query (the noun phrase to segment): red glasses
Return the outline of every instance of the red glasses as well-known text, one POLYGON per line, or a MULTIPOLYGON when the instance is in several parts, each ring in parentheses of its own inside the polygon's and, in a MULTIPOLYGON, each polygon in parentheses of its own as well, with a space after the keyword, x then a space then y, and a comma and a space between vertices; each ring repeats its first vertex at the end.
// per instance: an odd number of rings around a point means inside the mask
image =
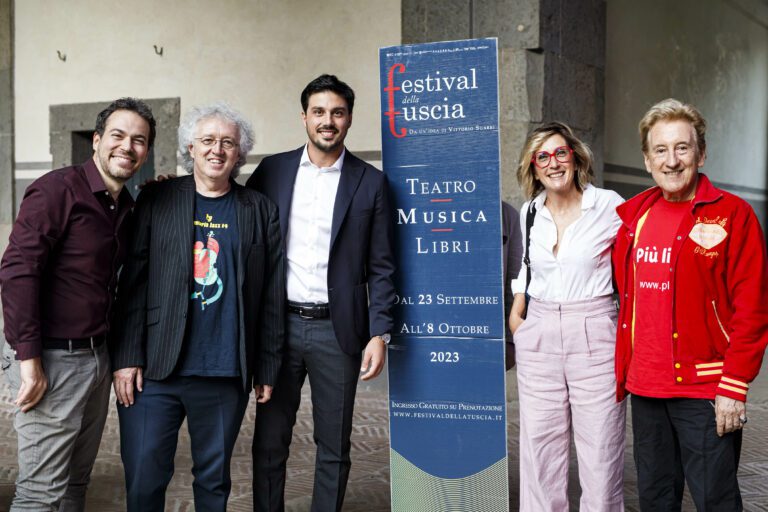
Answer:
POLYGON ((549 166, 551 162, 551 158, 554 157, 559 163, 568 163, 570 160, 573 153, 572 147, 562 146, 557 148, 551 153, 544 151, 537 151, 531 159, 531 161, 537 168, 545 168, 549 166))

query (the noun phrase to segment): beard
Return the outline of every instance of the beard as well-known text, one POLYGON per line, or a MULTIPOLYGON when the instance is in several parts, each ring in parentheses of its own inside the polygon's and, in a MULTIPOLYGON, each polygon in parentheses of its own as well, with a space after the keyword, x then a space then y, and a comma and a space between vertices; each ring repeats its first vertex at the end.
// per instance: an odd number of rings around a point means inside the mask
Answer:
MULTIPOLYGON (((99 155, 99 159, 101 167, 106 174, 117 181, 124 183, 130 179, 139 169, 141 165, 128 168, 123 167, 111 162, 111 157, 116 155, 110 154, 106 155, 99 155)), ((136 155, 130 154, 125 154, 126 157, 135 161, 137 160, 136 155)))
POLYGON ((313 134, 310 134, 309 141, 319 150, 326 153, 333 152, 344 145, 344 137, 337 137, 341 133, 335 126, 319 126, 313 134), (336 138, 327 141, 319 131, 327 130, 332 131, 336 138))
POLYGON ((310 139, 313 145, 319 150, 325 153, 332 152, 336 150, 343 145, 343 140, 337 139, 339 140, 328 141, 321 139, 310 139))

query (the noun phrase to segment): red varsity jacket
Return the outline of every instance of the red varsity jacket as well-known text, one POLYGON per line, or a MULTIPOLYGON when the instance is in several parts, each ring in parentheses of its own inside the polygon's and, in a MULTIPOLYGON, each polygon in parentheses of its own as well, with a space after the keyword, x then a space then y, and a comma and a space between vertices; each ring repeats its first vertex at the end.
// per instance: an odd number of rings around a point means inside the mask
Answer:
MULTIPOLYGON (((700 173, 690 215, 685 217, 678 230, 672 248, 670 268, 673 310, 671 331, 673 350, 668 363, 674 367, 674 378, 680 390, 680 397, 686 397, 686 384, 712 382, 712 399, 717 394, 746 402, 749 384, 759 372, 768 339, 768 273, 765 242, 760 225, 751 207, 743 199, 714 187, 706 176, 700 173)), ((615 369, 617 380, 617 399, 622 400, 626 395, 625 382, 633 350, 632 327, 634 311, 635 280, 632 256, 636 231, 640 220, 662 193, 660 187, 653 187, 624 203, 616 209, 622 221, 612 253, 615 278, 621 301, 617 334, 615 369)))

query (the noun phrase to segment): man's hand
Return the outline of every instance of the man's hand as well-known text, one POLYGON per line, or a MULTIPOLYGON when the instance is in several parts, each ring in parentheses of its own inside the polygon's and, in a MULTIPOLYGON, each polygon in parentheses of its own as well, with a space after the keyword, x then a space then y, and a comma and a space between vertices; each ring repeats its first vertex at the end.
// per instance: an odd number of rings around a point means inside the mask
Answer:
POLYGON ((716 395, 715 402, 715 407, 717 434, 722 437, 725 434, 741 429, 746 421, 746 407, 744 402, 720 395, 716 395), (745 421, 741 421, 742 417, 745 421))
POLYGON ((123 368, 113 372, 113 384, 117 399, 120 404, 128 407, 134 404, 134 383, 138 392, 143 391, 143 379, 141 367, 130 367, 123 368))
POLYGON ((364 351, 361 369, 362 374, 361 380, 369 380, 377 377, 382 371, 386 357, 386 344, 380 336, 374 336, 367 345, 364 351))
POLYGON ((267 385, 262 385, 258 384, 254 386, 255 394, 257 398, 257 402, 262 404, 268 402, 271 398, 272 393, 273 389, 273 386, 267 385))
POLYGON ((151 185, 157 182, 161 182, 167 180, 175 178, 177 176, 174 174, 170 174, 162 175, 162 174, 152 178, 147 179, 139 185, 139 190, 143 190, 146 186, 151 185))
POLYGON ((32 409, 42 398, 48 387, 48 382, 42 366, 41 358, 38 357, 20 361, 20 376, 21 382, 17 397, 14 404, 22 409, 20 411, 25 413, 32 409))

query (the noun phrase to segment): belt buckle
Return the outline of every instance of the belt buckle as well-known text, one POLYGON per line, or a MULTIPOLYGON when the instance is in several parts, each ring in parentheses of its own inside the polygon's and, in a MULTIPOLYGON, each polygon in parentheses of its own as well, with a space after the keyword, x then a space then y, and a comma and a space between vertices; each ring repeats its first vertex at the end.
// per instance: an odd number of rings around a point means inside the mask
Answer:
POLYGON ((307 316, 304 312, 309 308, 299 307, 299 314, 300 318, 310 320, 315 318, 314 316, 308 315, 307 316))

